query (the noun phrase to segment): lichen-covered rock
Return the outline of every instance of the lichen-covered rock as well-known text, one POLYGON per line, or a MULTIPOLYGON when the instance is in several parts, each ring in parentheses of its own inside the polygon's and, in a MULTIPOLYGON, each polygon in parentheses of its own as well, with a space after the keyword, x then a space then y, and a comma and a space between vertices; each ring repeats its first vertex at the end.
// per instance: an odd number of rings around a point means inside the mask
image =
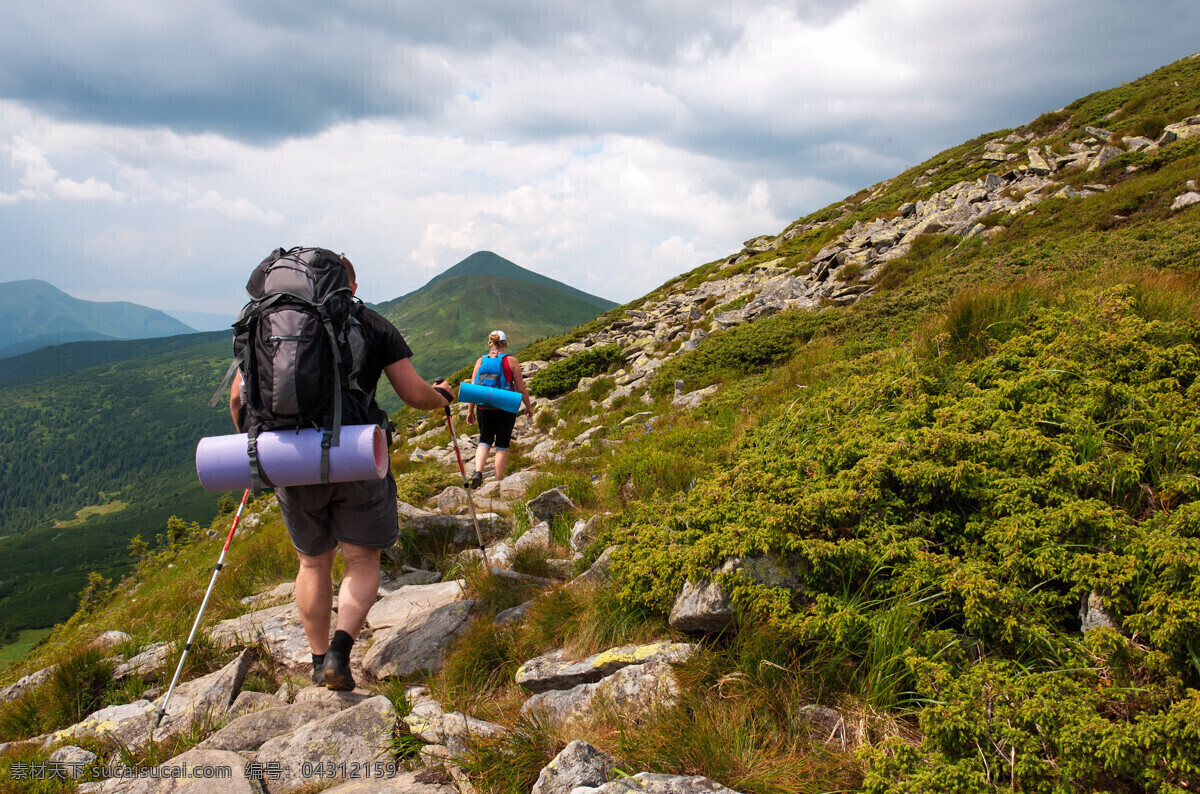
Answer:
POLYGON ((535 470, 528 469, 507 475, 501 482, 499 488, 500 499, 510 501, 522 498, 534 479, 541 474, 535 470))
POLYGON ((628 722, 637 722, 654 709, 672 705, 680 694, 672 667, 664 662, 656 661, 623 668, 597 682, 582 684, 567 690, 549 690, 534 695, 520 708, 523 714, 539 712, 552 724, 564 725, 577 718, 593 711, 598 701, 607 704, 615 710, 628 722))
POLYGON ((1117 624, 1105 609, 1100 594, 1093 590, 1083 602, 1079 614, 1081 621, 1081 632, 1085 635, 1098 628, 1117 628, 1117 624))
POLYGON ((541 772, 530 794, 569 794, 579 786, 598 787, 607 782, 615 769, 621 765, 619 761, 584 741, 575 740, 569 743, 541 772))
POLYGON ((581 787, 576 789, 572 794, 625 794, 629 792, 637 792, 641 794, 738 794, 737 792, 702 776, 677 776, 643 772, 628 778, 623 777, 605 784, 598 788, 581 787))
POLYGON ((687 581, 676 599, 669 616, 669 623, 671 627, 681 631, 715 633, 727 628, 735 621, 731 602, 718 582, 705 579, 698 583, 687 581))
POLYGON ((156 740, 174 735, 191 727, 196 723, 213 724, 224 718, 240 691, 242 683, 255 657, 252 649, 246 648, 238 656, 219 671, 178 685, 167 702, 167 692, 155 700, 153 705, 157 709, 167 708, 155 733, 156 740))
POLYGON ((661 642, 643 645, 633 645, 610 649, 578 661, 565 660, 565 652, 561 649, 528 661, 521 665, 515 676, 516 683, 534 693, 557 689, 568 689, 580 684, 596 682, 622 668, 657 661, 671 663, 680 663, 689 659, 696 646, 682 643, 661 642))
POLYGON ((230 719, 235 719, 244 715, 254 712, 286 705, 286 701, 270 694, 250 691, 242 691, 235 699, 227 714, 230 719))

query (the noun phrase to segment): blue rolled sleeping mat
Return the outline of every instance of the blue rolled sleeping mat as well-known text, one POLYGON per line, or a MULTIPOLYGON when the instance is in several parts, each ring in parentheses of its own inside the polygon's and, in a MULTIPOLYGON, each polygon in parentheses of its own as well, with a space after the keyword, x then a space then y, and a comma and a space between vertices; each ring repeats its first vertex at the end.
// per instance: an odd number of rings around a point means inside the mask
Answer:
POLYGON ((467 381, 460 384, 459 401, 496 408, 516 414, 520 413, 522 402, 522 396, 520 392, 490 387, 482 386, 467 381))

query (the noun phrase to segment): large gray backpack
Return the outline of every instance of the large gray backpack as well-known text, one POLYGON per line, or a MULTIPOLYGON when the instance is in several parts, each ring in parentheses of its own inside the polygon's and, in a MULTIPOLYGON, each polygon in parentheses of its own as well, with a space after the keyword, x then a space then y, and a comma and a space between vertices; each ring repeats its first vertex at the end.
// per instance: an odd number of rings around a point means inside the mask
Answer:
POLYGON ((379 420, 370 415, 373 398, 358 383, 365 352, 365 341, 357 313, 361 304, 355 300, 339 255, 322 248, 276 249, 254 269, 246 288, 251 297, 234 324, 234 361, 212 404, 217 402, 237 369, 242 373, 242 407, 237 421, 241 430, 247 433, 252 482, 256 489, 272 485, 264 478, 257 456, 257 435, 262 431, 310 427, 323 429, 321 470, 322 482, 328 482, 329 447, 339 445, 342 424, 365 424, 379 420))

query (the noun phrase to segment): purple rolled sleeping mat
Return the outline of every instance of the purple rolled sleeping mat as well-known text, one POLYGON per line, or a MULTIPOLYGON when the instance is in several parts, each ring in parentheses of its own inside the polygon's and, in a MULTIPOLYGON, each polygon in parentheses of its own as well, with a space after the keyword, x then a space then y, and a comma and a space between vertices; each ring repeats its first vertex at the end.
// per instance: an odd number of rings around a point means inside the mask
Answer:
MULTIPOLYGON (((311 485, 321 483, 321 442, 323 431, 315 428, 293 430, 267 431, 258 434, 258 456, 262 470, 270 484, 274 486, 311 485)), ((329 453, 329 482, 381 479, 388 470, 387 444, 383 431, 377 424, 341 427, 340 445, 331 447, 329 453)), ((201 438, 196 450, 196 469, 203 487, 210 491, 239 490, 251 487, 250 466, 246 434, 201 438)))

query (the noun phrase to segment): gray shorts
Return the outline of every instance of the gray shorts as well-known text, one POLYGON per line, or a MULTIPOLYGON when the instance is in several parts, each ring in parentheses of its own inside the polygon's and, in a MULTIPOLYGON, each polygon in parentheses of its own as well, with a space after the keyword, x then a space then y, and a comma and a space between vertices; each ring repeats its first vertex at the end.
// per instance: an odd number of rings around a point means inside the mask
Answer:
POLYGON ((339 542, 367 548, 388 548, 396 542, 398 535, 397 493, 395 481, 390 471, 383 479, 351 482, 275 488, 275 492, 293 544, 297 551, 308 556, 318 556, 335 548, 339 542))

